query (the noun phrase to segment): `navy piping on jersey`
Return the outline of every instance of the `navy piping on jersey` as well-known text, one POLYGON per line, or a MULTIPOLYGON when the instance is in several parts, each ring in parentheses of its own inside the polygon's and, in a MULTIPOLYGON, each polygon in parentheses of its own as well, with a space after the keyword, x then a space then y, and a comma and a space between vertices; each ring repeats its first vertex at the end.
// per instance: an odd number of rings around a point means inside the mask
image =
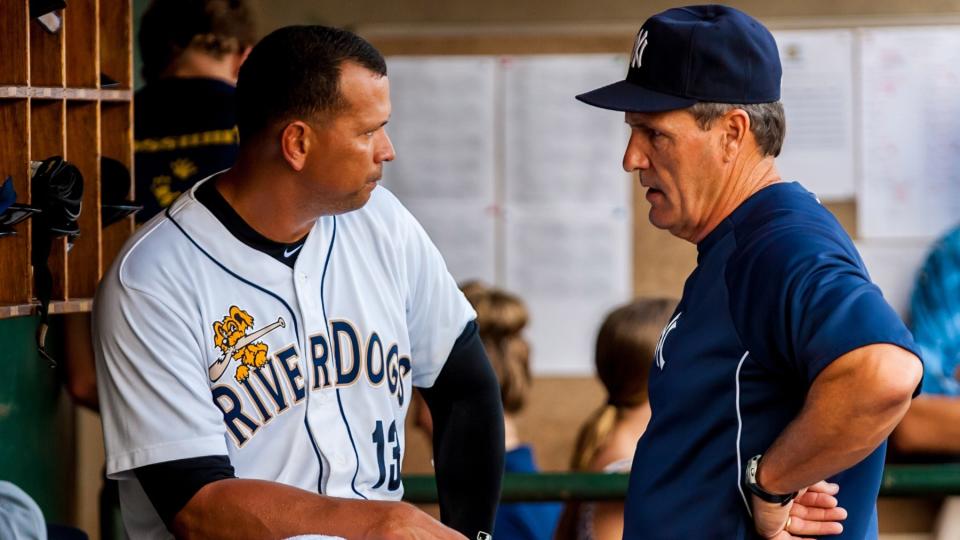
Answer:
MULTIPOLYGON (((342 404, 340 389, 335 389, 339 409, 353 449, 355 457, 356 467, 354 475, 351 481, 351 490, 360 497, 366 500, 367 498, 357 490, 355 483, 359 472, 359 456, 349 423, 342 404)), ((330 327, 326 312, 324 291, 325 279, 327 270, 331 257, 336 237, 337 225, 336 215, 333 215, 333 230, 330 244, 325 261, 322 275, 320 288, 321 304, 325 324, 329 336, 330 327)), ((338 372, 340 369, 339 359, 334 354, 338 372)))
MULTIPOLYGON (((238 280, 263 292, 279 301, 287 310, 293 321, 298 342, 300 339, 299 326, 297 318, 290 306, 277 294, 240 276, 228 268, 212 256, 193 239, 173 217, 169 208, 165 212, 166 216, 177 228, 197 249, 218 266, 227 273, 238 280)), ((318 480, 318 493, 320 490, 324 467, 319 451, 311 430, 307 424, 307 429, 309 438, 317 456, 320 472, 318 480)), ((309 410, 309 392, 307 392, 307 402, 305 405, 305 410, 309 410)), ((331 249, 333 244, 331 239, 331 249)))
MULTIPOLYGON (((304 424, 308 432, 311 443, 320 463, 320 473, 318 479, 318 493, 322 494, 323 490, 322 485, 324 469, 319 449, 316 443, 310 426, 308 421, 309 401, 309 392, 307 392, 308 398, 304 415, 304 424)), ((334 215, 334 224, 333 233, 329 244, 324 266, 321 277, 321 298, 322 300, 323 283, 324 285, 328 265, 333 248, 336 235, 336 220, 334 215)), ((325 307, 324 310, 324 320, 326 325, 325 307)), ((309 373, 309 366, 306 366, 309 373)))

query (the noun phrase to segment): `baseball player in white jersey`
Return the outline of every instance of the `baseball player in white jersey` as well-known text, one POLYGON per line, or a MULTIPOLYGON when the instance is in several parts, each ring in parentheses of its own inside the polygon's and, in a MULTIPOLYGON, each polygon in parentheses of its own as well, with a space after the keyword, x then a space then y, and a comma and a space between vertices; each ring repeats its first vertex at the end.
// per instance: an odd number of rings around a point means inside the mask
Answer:
POLYGON ((109 475, 120 480, 123 520, 130 538, 284 538, 308 533, 362 538, 489 538, 502 476, 503 428, 498 385, 477 337, 475 316, 425 232, 393 195, 377 185, 384 162, 394 159, 393 149, 384 130, 391 109, 384 59, 371 45, 349 32, 323 27, 288 27, 274 32, 255 47, 241 71, 237 94, 241 150, 236 166, 195 186, 135 234, 104 278, 94 304, 95 344, 109 475), (400 502, 405 419, 413 386, 419 386, 441 428, 433 439, 442 524, 400 502))

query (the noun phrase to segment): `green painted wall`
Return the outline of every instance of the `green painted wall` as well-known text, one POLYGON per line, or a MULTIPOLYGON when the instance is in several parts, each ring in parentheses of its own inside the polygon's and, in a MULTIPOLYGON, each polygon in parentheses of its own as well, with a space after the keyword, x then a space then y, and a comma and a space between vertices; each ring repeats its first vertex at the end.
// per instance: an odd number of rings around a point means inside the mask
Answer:
MULTIPOLYGON (((62 390, 57 369, 52 369, 37 353, 33 336, 37 323, 36 316, 0 320, 0 363, 3 367, 0 376, 0 479, 13 482, 33 497, 43 510, 47 521, 62 523, 71 522, 71 500, 74 489, 74 455, 73 409, 66 392, 62 390)), ((53 317, 48 346, 55 358, 62 358, 61 349, 62 330, 57 319, 53 317)))

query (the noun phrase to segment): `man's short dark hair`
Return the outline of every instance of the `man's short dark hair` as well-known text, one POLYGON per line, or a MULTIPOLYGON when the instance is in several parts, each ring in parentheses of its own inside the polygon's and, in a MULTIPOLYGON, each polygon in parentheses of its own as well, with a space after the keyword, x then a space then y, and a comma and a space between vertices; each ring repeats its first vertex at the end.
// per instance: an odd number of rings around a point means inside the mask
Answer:
POLYGON ((241 140, 256 134, 274 123, 297 118, 314 119, 324 114, 340 112, 347 103, 339 88, 341 65, 347 61, 353 62, 381 76, 386 76, 386 63, 380 52, 364 39, 346 30, 321 26, 290 26, 276 30, 261 40, 254 48, 240 69, 237 87, 237 121, 241 140))
POLYGON ((256 42, 256 27, 253 13, 248 0, 153 0, 142 17, 138 37, 143 67, 142 74, 147 82, 158 79, 187 49, 197 49, 218 59, 229 53, 239 53, 256 42))

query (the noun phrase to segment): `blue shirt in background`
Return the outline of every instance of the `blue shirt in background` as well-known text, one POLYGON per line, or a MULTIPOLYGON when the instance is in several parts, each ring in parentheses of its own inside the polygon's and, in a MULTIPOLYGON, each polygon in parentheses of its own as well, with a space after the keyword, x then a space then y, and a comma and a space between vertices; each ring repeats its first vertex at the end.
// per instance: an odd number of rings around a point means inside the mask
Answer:
POLYGON ((923 350, 925 367, 923 382, 924 393, 954 396, 960 396, 960 382, 955 375, 960 364, 960 227, 957 227, 937 242, 920 271, 911 300, 911 327, 915 340, 923 350))
MULTIPOLYGON (((496 517, 494 528, 494 533, 496 540, 552 540, 562 509, 562 503, 506 503, 499 506, 496 517)), ((534 460, 532 450, 529 446, 523 445, 505 453, 505 473, 534 473, 539 472, 534 460)))
MULTIPOLYGON (((653 418, 637 446, 626 504, 625 535, 627 539, 670 539, 687 538, 758 539, 748 513, 749 495, 741 486, 745 461, 765 451, 800 410, 809 387, 818 374, 835 359, 859 347, 876 343, 893 343, 917 354, 910 334, 871 280, 851 240, 833 216, 809 192, 796 183, 780 183, 766 188, 749 198, 698 244, 698 265, 685 284, 682 299, 661 337, 648 385, 653 418)), ((877 538, 875 503, 881 481, 885 444, 860 463, 830 479, 840 484, 839 503, 849 511, 843 534, 830 538, 854 539, 877 538)))

